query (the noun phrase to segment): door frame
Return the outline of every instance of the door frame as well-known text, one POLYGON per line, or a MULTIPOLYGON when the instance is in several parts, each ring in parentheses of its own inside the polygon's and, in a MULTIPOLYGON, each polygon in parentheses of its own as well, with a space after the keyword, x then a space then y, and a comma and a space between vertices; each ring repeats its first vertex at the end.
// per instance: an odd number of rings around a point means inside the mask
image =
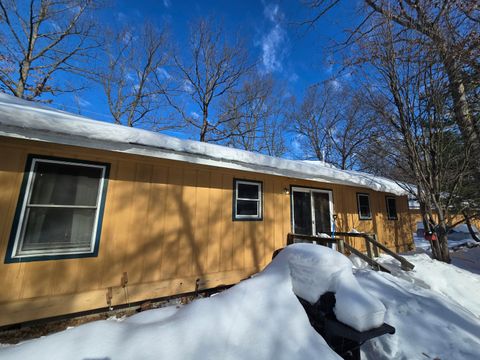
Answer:
MULTIPOLYGON (((316 192, 319 193, 324 193, 328 194, 329 198, 330 225, 330 230, 333 231, 334 214, 333 207, 333 190, 316 188, 302 186, 298 186, 290 185, 290 198, 291 220, 291 230, 293 234, 295 228, 294 223, 294 211, 293 196, 294 191, 310 193, 311 199, 311 204, 312 226, 312 233, 314 232, 316 228, 315 213, 312 193, 316 192)), ((314 236, 317 234, 310 234, 314 236)))

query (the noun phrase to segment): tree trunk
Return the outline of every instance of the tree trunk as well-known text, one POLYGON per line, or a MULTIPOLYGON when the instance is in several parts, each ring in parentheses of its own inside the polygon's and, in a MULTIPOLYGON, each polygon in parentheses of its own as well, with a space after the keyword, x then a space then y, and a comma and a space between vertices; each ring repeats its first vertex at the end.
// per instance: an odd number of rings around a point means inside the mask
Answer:
POLYGON ((440 219, 439 223, 437 227, 436 232, 438 240, 437 239, 439 253, 437 258, 435 259, 448 263, 452 262, 451 261, 449 253, 448 242, 447 226, 446 225, 444 219, 440 219))
MULTIPOLYGON (((420 201, 420 210, 424 227, 424 237, 426 236, 428 232, 432 232, 434 231, 433 226, 430 220, 432 218, 432 214, 428 213, 427 212, 426 206, 424 202, 420 201)), ((438 241, 430 240, 429 242, 431 247, 432 255, 433 259, 438 259, 441 257, 441 253, 438 241)))
POLYGON ((208 110, 206 109, 204 109, 203 114, 202 125, 200 131, 199 141, 201 142, 205 142, 206 140, 206 136, 208 129, 208 110))
POLYGON ((23 60, 20 66, 20 76, 17 83, 15 92, 15 96, 21 98, 23 98, 25 93, 26 83, 28 77, 28 73, 30 68, 30 62, 26 60, 23 60))
POLYGON ((480 242, 480 240, 473 229, 472 226, 470 219, 468 215, 469 214, 464 213, 465 222, 469 231, 470 234, 473 240, 477 241, 475 242, 480 242))
MULTIPOLYGON (((443 61, 449 80, 449 89, 453 100, 455 117, 465 142, 472 147, 473 154, 480 154, 480 131, 478 126, 474 121, 469 110, 469 105, 466 97, 464 84, 457 61, 450 55, 447 54, 443 56, 443 61)), ((478 174, 480 174, 480 157, 478 157, 475 166, 478 174)))

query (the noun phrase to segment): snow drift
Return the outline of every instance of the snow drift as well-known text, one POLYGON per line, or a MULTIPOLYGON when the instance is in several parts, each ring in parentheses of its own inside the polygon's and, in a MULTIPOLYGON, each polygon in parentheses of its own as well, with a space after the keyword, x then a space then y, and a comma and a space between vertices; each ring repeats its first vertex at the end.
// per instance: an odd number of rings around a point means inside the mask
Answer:
MULTIPOLYGON (((315 301, 323 290, 336 289, 344 284, 343 276, 349 277, 350 267, 339 254, 335 254, 320 246, 297 244, 286 249, 260 274, 214 297, 196 301, 180 309, 173 307, 142 312, 123 321, 98 321, 22 344, 0 348, 0 359, 228 359, 340 359, 310 326, 306 315, 292 290, 310 301, 315 301), (335 272, 326 262, 336 265, 335 272), (320 276, 312 276, 311 270, 320 276)), ((368 292, 380 300, 386 308, 385 321, 396 328, 395 335, 385 335, 371 340, 362 346, 362 358, 374 360, 405 359, 454 359, 477 360, 480 347, 480 316, 478 295, 480 290, 480 248, 468 249, 473 255, 469 257, 465 248, 460 254, 467 260, 461 264, 466 270, 430 259, 425 255, 405 256, 415 267, 414 271, 404 272, 396 261, 386 255, 379 259, 393 269, 393 275, 365 268, 359 260, 354 267, 355 277, 363 291, 337 296, 336 316, 342 316, 342 300, 352 303, 352 298, 368 292)))
POLYGON ((321 295, 328 291, 334 292, 336 300, 334 311, 337 319, 359 331, 364 331, 383 325, 386 310, 384 305, 377 299, 362 289, 352 273, 352 262, 342 254, 325 247, 320 247, 320 251, 312 251, 312 245, 303 246, 299 244, 289 256, 289 261, 291 272, 292 284, 294 293, 313 304, 318 301, 321 295))
MULTIPOLYGON (((433 260, 425 254, 404 256, 415 265, 415 269, 407 272, 401 270, 398 262, 388 256, 383 256, 379 261, 386 264, 394 271, 393 275, 364 269, 355 271, 355 275, 362 287, 381 300, 387 309, 385 321, 396 328, 395 336, 383 336, 371 340, 362 347, 363 358, 369 360, 410 359, 451 359, 474 360, 479 359, 480 349, 480 301, 478 295, 480 291, 480 276, 452 265, 433 260)), ((477 250, 476 262, 480 263, 477 250)), ((472 260, 468 265, 476 265, 472 260)))
POLYGON ((280 253, 264 271, 253 277, 214 297, 198 300, 179 309, 169 308, 147 311, 131 317, 121 322, 111 321, 97 321, 39 339, 0 349, 0 358, 5 359, 152 359, 286 359, 341 359, 328 346, 321 336, 311 327, 305 311, 292 290, 292 285, 300 296, 315 302, 324 291, 333 290, 338 292, 336 314, 356 326, 359 319, 344 314, 352 314, 353 302, 357 302, 354 311, 359 310, 362 315, 360 325, 365 326, 368 312, 375 314, 375 325, 381 318, 375 313, 385 308, 378 302, 365 301, 370 297, 359 286, 353 276, 351 263, 346 257, 326 247, 308 244, 296 244, 288 247, 280 253))

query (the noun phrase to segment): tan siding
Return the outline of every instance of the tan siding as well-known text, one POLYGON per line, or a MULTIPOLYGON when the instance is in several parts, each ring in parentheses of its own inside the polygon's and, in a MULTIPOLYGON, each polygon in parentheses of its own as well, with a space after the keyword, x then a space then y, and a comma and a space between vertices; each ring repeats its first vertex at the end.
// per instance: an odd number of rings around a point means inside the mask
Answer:
MULTIPOLYGON (((0 147, 2 155, 0 159, 2 165, 0 168, 0 215, 0 237, 0 258, 5 256, 7 249, 11 229, 15 213, 16 203, 18 198, 23 177, 23 169, 25 166, 26 153, 20 149, 6 148, 0 147)), ((25 267, 20 264, 15 266, 3 266, 0 275, 0 288, 5 290, 0 292, 0 302, 21 298, 21 283, 19 282, 23 277, 25 267)))
MULTIPOLYGON (((111 163, 109 181, 98 257, 89 258, 28 262, 13 264, 0 264, 0 287, 9 290, 0 292, 0 325, 104 307, 108 288, 112 288, 112 305, 193 291, 197 285, 202 288, 234 283, 263 268, 270 260, 274 250, 285 246, 287 233, 291 231, 290 196, 283 191, 293 185, 333 190, 334 210, 338 215, 337 231, 356 229, 362 231, 377 231, 380 240, 395 250, 411 242, 411 228, 405 198, 397 198, 399 221, 385 220, 385 194, 358 188, 218 168, 118 153, 30 141, 1 138, 0 179, 0 244, 1 256, 5 256, 28 153, 111 163), (263 221, 232 221, 232 191, 234 178, 263 181, 263 221), (357 211, 356 192, 370 192, 372 211, 377 212, 373 221, 359 221, 357 211), (127 292, 120 285, 125 271, 128 275, 127 292)), ((355 245, 362 247, 360 240, 351 240, 355 245)))
POLYGON ((142 281, 146 283, 155 281, 159 281, 162 277, 161 269, 162 265, 162 241, 165 227, 166 211, 167 183, 168 169, 157 166, 152 169, 152 175, 149 199, 150 199, 148 208, 147 221, 148 238, 150 239, 150 245, 148 249, 149 256, 146 256, 143 264, 142 275, 143 273, 142 281))
POLYGON ((193 246, 193 264, 192 275, 204 274, 208 265, 208 257, 209 243, 217 240, 215 239, 210 239, 209 232, 210 227, 209 216, 209 200, 211 192, 210 185, 210 181, 211 172, 206 170, 198 170, 197 175, 197 180, 195 198, 194 198, 196 209, 195 223, 194 224, 195 234, 193 246))
POLYGON ((222 228, 220 219, 224 218, 222 211, 222 202, 223 196, 221 188, 222 186, 222 177, 215 171, 211 171, 208 205, 208 240, 206 240, 208 249, 207 260, 205 271, 217 272, 220 271, 221 252, 222 242, 222 228))
MULTIPOLYGON (((230 221, 222 221, 222 232, 221 239, 222 237, 221 252, 220 271, 227 271, 232 270, 233 266, 232 260, 233 254, 233 223, 230 221)), ((222 175, 222 207, 223 219, 231 218, 232 214, 232 196, 231 192, 232 186, 232 177, 228 175, 222 175)))
POLYGON ((179 241, 183 234, 181 227, 182 208, 181 203, 183 196, 183 188, 180 186, 183 182, 183 170, 177 166, 169 168, 167 195, 167 205, 165 214, 166 220, 166 229, 163 240, 162 276, 167 279, 175 277, 177 271, 178 259, 180 254, 179 245, 179 241))

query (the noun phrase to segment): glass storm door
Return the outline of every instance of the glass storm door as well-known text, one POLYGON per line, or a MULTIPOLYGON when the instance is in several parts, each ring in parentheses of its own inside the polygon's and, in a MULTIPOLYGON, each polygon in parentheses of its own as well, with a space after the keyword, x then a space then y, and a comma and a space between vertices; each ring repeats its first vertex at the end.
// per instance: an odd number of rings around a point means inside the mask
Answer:
POLYGON ((331 222, 333 207, 331 191, 302 188, 293 187, 291 196, 292 202, 292 227, 294 234, 315 235, 331 231, 331 222))

